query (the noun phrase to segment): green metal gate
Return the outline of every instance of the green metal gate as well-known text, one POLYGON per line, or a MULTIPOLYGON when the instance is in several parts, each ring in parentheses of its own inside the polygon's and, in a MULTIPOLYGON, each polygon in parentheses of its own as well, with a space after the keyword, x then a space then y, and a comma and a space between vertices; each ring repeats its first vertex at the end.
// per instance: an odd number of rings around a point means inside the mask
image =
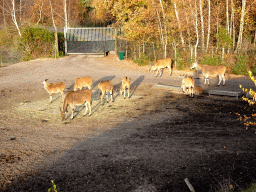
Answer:
POLYGON ((64 28, 65 44, 65 54, 104 54, 108 51, 113 51, 115 50, 115 46, 116 34, 117 33, 116 28, 108 27, 97 27, 95 28, 64 28))

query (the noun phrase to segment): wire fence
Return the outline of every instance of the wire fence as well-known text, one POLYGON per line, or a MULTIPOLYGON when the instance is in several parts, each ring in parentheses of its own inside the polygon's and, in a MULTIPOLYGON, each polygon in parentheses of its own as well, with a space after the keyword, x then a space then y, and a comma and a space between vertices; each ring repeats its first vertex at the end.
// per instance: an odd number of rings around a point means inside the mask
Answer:
MULTIPOLYGON (((214 58, 218 58, 217 64, 223 64, 229 66, 231 69, 236 62, 236 56, 238 55, 249 56, 248 68, 256 66, 256 47, 253 45, 249 47, 242 49, 238 54, 231 48, 228 49, 226 48, 208 47, 208 49, 203 49, 199 46, 196 51, 194 46, 186 46, 184 47, 172 45, 167 45, 166 50, 166 58, 172 58, 174 61, 174 66, 180 69, 189 68, 189 67, 193 61, 201 59, 205 57, 210 58, 210 57, 214 58)), ((159 44, 131 42, 118 38, 117 41, 117 52, 125 52, 125 59, 131 60, 135 60, 143 59, 148 61, 148 64, 155 62, 157 60, 165 58, 165 47, 159 44)))

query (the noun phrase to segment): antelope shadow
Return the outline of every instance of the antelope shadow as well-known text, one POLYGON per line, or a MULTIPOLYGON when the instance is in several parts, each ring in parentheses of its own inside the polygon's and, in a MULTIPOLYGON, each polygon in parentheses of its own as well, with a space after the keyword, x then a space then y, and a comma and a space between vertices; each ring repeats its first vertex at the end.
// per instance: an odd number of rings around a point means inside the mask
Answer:
POLYGON ((142 82, 145 78, 145 77, 146 76, 142 75, 140 76, 131 84, 130 89, 130 96, 131 98, 138 87, 142 82))

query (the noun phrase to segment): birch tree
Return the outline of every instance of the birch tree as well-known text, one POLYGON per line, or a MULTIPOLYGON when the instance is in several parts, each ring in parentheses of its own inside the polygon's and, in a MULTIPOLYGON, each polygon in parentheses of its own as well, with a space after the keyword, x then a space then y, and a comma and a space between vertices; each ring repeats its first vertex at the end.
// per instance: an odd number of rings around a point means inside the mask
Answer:
POLYGON ((162 2, 162 0, 159 0, 161 6, 163 17, 164 26, 165 34, 164 50, 164 57, 166 60, 167 54, 167 27, 165 14, 164 9, 162 2))
POLYGON ((178 27, 180 32, 181 43, 184 48, 184 43, 185 45, 183 35, 182 33, 180 21, 177 9, 176 1, 172 4, 174 4, 174 8, 176 17, 178 23, 178 27))
POLYGON ((69 27, 68 26, 68 22, 67 11, 67 5, 66 0, 63 0, 64 8, 65 22, 65 28, 69 27))
POLYGON ((232 34, 233 38, 233 51, 235 47, 235 23, 234 8, 234 4, 233 0, 231 0, 231 24, 232 28, 231 26, 232 31, 231 29, 230 34, 232 34))
POLYGON ((14 23, 17 29, 19 36, 21 36, 20 28, 19 28, 16 17, 15 2, 15 0, 11 0, 12 6, 11 14, 13 23, 14 23))
POLYGON ((207 36, 206 51, 207 51, 209 46, 210 34, 211 26, 210 28, 211 24, 211 5, 210 0, 208 0, 208 32, 207 36))
POLYGON ((204 52, 204 24, 203 15, 202 4, 202 0, 200 0, 199 5, 200 11, 201 25, 201 35, 202 49, 204 52))
POLYGON ((199 38, 198 25, 197 14, 198 16, 197 9, 197 0, 195 0, 195 26, 196 30, 197 40, 195 46, 195 60, 197 57, 197 49, 199 42, 199 38))
POLYGON ((245 10, 246 4, 246 0, 242 0, 242 8, 240 21, 239 34, 237 44, 236 53, 237 53, 241 50, 242 44, 243 33, 244 25, 245 10))
POLYGON ((228 33, 230 33, 229 20, 229 5, 228 0, 226 0, 226 26, 228 33))
POLYGON ((11 6, 7 4, 7 7, 9 7, 9 10, 6 10, 8 9, 4 7, 4 5, 2 6, 1 4, 0 7, 4 10, 11 15, 12 21, 14 24, 18 32, 19 36, 21 36, 20 28, 17 21, 16 14, 15 0, 11 0, 11 6))

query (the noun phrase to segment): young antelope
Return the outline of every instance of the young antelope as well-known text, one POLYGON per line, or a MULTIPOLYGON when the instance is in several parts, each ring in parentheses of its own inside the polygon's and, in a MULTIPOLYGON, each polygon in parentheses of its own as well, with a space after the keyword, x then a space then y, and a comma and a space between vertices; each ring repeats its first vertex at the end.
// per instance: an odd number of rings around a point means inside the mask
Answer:
POLYGON ((50 104, 52 101, 52 93, 56 93, 60 92, 62 95, 62 102, 64 99, 64 93, 65 83, 61 82, 53 84, 54 83, 49 83, 49 85, 46 81, 48 80, 46 78, 43 82, 44 86, 44 89, 49 93, 50 97, 50 104))
POLYGON ((120 88, 120 94, 121 96, 124 91, 124 100, 126 97, 126 90, 127 88, 128 98, 130 97, 130 79, 128 77, 124 77, 122 80, 122 84, 120 88))
POLYGON ((113 97, 114 92, 113 87, 113 86, 110 80, 106 81, 103 81, 98 84, 98 87, 101 91, 101 103, 103 106, 103 98, 105 93, 106 93, 107 103, 108 101, 108 93, 110 93, 111 98, 112 102, 114 102, 113 97))

